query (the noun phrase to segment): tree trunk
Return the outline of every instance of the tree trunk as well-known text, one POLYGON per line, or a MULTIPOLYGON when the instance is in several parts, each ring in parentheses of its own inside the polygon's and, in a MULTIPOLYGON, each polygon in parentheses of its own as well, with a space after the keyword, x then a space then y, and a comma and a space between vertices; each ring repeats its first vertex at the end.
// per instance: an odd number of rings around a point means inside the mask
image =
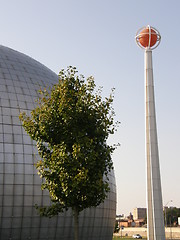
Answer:
POLYGON ((74 240, 79 240, 79 213, 76 207, 75 209, 74 207, 73 211, 74 225, 74 240))

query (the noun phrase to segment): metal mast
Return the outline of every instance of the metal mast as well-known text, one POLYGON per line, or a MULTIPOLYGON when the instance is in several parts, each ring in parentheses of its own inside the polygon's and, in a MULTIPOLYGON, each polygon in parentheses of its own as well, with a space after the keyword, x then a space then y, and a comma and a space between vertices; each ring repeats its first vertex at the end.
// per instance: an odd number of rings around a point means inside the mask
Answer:
POLYGON ((142 28, 137 32, 136 37, 136 41, 138 45, 145 50, 145 110, 146 141, 146 148, 147 170, 147 208, 148 240, 165 240, 164 216, 163 215, 162 193, 161 188, 160 169, 159 164, 158 141, 157 137, 156 118, 155 103, 154 92, 153 68, 152 61, 152 49, 156 48, 160 44, 161 37, 158 31, 154 28, 148 25, 147 27, 142 28))

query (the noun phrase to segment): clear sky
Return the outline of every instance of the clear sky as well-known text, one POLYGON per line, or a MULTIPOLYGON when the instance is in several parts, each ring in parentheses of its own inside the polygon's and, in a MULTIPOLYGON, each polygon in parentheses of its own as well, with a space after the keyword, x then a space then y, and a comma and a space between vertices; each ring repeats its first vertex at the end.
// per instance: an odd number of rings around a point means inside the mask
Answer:
POLYGON ((104 86, 103 94, 108 95, 112 87, 116 88, 114 104, 117 119, 121 124, 116 135, 110 139, 113 143, 118 141, 121 145, 113 155, 117 187, 117 214, 128 214, 134 207, 146 207, 146 175, 145 148, 144 99, 144 53, 135 43, 135 34, 138 29, 149 24, 160 31, 162 40, 158 48, 153 51, 153 58, 156 104, 161 174, 163 197, 164 206, 168 201, 173 200, 170 205, 180 207, 180 56, 180 0, 134 0, 65 0, 29 0, 1 0, 0 27, 0 44, 24 53, 39 61, 57 73, 62 69, 70 65, 76 66, 80 73, 87 76, 94 75, 97 86, 104 86))

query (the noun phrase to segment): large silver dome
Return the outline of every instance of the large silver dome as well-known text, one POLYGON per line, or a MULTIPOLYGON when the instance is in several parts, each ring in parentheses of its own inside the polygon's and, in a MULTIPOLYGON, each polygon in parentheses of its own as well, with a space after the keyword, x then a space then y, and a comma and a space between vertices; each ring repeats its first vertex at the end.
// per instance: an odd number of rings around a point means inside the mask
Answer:
MULTIPOLYGON (((50 203, 49 197, 46 191, 41 192, 41 181, 35 170, 34 164, 38 158, 37 150, 34 143, 22 128, 19 118, 20 111, 31 111, 35 106, 35 100, 37 97, 37 90, 57 82, 58 76, 43 65, 31 58, 23 54, 6 47, 0 46, 0 239, 3 240, 47 239, 54 240, 69 240, 73 239, 73 229, 72 214, 70 210, 57 217, 50 218, 40 217, 34 207, 35 204, 46 205, 50 203)), ((114 173, 110 174, 110 184, 111 190, 105 202, 96 208, 87 209, 80 214, 80 240, 112 240, 115 217, 116 203, 116 191, 114 173)))

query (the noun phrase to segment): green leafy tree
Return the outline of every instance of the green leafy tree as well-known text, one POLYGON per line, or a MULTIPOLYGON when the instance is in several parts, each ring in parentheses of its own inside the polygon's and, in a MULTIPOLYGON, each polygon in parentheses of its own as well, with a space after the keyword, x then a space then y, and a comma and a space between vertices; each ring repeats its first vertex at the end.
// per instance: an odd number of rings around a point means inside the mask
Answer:
POLYGON ((166 218, 165 221, 168 227, 169 226, 175 225, 175 227, 178 223, 178 217, 180 217, 180 208, 172 207, 168 207, 170 208, 166 208, 165 217, 166 218))
POLYGON ((40 159, 36 165, 40 177, 44 179, 42 186, 42 190, 47 189, 52 203, 51 206, 37 206, 41 215, 51 217, 72 207, 74 219, 75 239, 78 239, 78 215, 83 209, 97 206, 104 201, 109 190, 108 174, 113 168, 111 155, 115 149, 116 145, 108 145, 107 140, 109 135, 115 132, 118 123, 114 123, 114 111, 112 106, 114 88, 109 97, 103 100, 101 96, 101 88, 95 90, 95 83, 93 77, 89 77, 86 81, 83 75, 78 75, 76 68, 70 67, 66 70, 62 70, 59 74, 59 82, 50 89, 40 90, 40 95, 37 101, 37 107, 32 111, 30 117, 24 112, 20 114, 20 119, 25 130, 29 134, 32 139, 36 141, 40 159))

